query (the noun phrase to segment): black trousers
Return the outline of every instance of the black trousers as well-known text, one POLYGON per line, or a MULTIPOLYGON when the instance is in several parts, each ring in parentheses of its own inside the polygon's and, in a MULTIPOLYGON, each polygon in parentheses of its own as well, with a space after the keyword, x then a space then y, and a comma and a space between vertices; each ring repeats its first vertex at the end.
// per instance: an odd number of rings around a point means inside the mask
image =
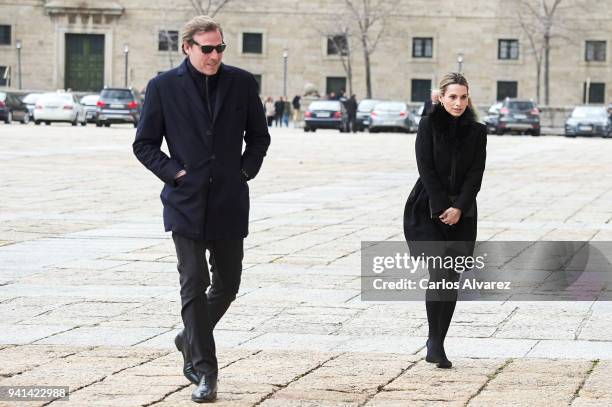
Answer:
POLYGON ((213 330, 215 326, 228 309, 231 303, 236 297, 240 284, 242 270, 243 250, 243 239, 229 240, 193 240, 174 233, 172 235, 175 245, 178 261, 178 269, 180 276, 181 313, 185 329, 184 334, 191 351, 193 365, 196 370, 207 375, 216 372, 218 368, 213 330), (212 274, 212 284, 211 281, 206 254, 207 249, 210 254, 210 274, 212 274))

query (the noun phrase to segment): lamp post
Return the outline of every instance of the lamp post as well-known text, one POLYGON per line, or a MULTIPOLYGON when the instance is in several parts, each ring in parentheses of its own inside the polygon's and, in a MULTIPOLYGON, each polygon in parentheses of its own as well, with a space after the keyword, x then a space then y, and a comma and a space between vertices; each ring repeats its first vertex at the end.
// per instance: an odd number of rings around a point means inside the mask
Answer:
POLYGON ((124 44, 124 63, 125 61, 124 68, 124 79, 125 77, 124 83, 124 87, 127 87, 128 85, 128 60, 129 50, 129 46, 126 42, 126 44, 124 44))
POLYGON ((283 51, 284 68, 283 93, 284 96, 287 97, 287 73, 288 53, 288 49, 285 48, 283 51))
POLYGON ((18 64, 18 88, 22 90, 22 80, 21 59, 21 52, 22 44, 21 40, 17 40, 16 43, 17 56, 18 64))
POLYGON ((464 59, 464 57, 462 53, 459 53, 457 56, 458 72, 461 73, 462 71, 462 67, 464 59))

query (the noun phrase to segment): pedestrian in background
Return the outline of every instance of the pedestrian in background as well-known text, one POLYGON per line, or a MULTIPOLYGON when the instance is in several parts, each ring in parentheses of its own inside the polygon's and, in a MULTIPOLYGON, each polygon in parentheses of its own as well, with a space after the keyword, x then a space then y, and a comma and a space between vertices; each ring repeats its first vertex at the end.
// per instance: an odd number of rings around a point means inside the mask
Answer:
POLYGON ((275 116, 275 105, 272 97, 268 96, 264 105, 267 124, 268 127, 271 127, 275 116))
POLYGON ((439 103, 439 90, 435 89, 432 89, 430 95, 430 99, 426 100, 424 103, 422 112, 421 116, 426 116, 430 114, 433 110, 435 105, 439 103))
MULTIPOLYGON (((412 256, 416 258, 422 254, 428 257, 452 256, 455 264, 458 257, 472 256, 477 234, 477 218, 476 197, 480 189, 485 167, 487 134, 485 125, 478 123, 470 98, 468 81, 461 73, 450 73, 443 76, 439 86, 440 97, 431 114, 422 118, 419 124, 415 147, 419 177, 406 202, 404 213, 404 233, 412 256)), ((444 342, 455 308, 458 291, 452 287, 426 290, 426 307, 429 326, 426 361, 435 364, 440 368, 449 368, 453 365, 447 358, 444 348, 444 342)), ((458 284, 460 276, 452 267, 429 267, 429 282, 458 284)))
POLYGON ((275 113, 274 118, 275 126, 280 127, 281 127, 282 123, 282 119, 284 110, 284 102, 282 96, 274 103, 275 113))
POLYGON ((345 105, 347 111, 349 123, 349 128, 353 133, 357 132, 356 120, 356 116, 358 105, 355 93, 350 98, 346 100, 345 105))
POLYGON ((293 115, 293 119, 294 125, 300 120, 301 97, 301 96, 296 94, 292 100, 293 115))
POLYGON ((283 100, 284 104, 283 115, 283 124, 287 127, 289 127, 289 121, 291 113, 292 106, 291 104, 286 97, 282 97, 281 100, 283 100))

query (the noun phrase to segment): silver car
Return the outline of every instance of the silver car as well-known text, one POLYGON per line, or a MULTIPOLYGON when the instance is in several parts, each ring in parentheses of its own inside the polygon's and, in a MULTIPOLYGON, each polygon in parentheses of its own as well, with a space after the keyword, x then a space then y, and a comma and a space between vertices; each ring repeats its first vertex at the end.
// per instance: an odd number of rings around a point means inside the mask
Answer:
POLYGON ((99 94, 93 94, 84 96, 80 99, 80 102, 83 107, 85 111, 86 119, 87 122, 96 122, 97 118, 97 112, 98 108, 97 103, 99 100, 99 94))
POLYGON ((612 136, 612 122, 605 106, 576 106, 573 110, 570 116, 566 121, 565 126, 565 137, 586 136, 595 136, 608 137, 612 136))
POLYGON ((409 133, 415 126, 414 121, 411 114, 408 109, 406 103, 390 101, 378 103, 371 112, 371 123, 369 129, 371 133, 382 131, 399 131, 409 133))

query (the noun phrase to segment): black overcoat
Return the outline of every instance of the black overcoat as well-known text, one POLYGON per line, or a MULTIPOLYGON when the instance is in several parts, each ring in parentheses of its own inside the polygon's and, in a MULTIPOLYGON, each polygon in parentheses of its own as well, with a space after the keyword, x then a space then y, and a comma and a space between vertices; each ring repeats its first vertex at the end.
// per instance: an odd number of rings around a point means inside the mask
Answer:
POLYGON ((248 234, 249 190, 243 170, 251 180, 259 171, 270 142, 270 138, 262 105, 258 95, 258 85, 253 75, 241 69, 223 64, 220 68, 214 112, 212 120, 208 117, 203 102, 188 71, 185 60, 181 65, 154 78, 148 83, 142 117, 137 130, 133 150, 136 158, 165 183, 160 196, 164 207, 163 214, 165 229, 193 239, 204 239, 208 240, 245 238, 248 234), (181 169, 185 169, 187 173, 178 186, 173 178, 181 169), (169 156, 160 149, 164 137, 168 146, 169 156))
POLYGON ((415 144, 416 158, 419 176, 406 202, 404 213, 404 232, 407 241, 475 241, 477 228, 476 196, 480 189, 485 168, 487 135, 485 125, 475 121, 474 113, 469 107, 460 118, 455 118, 446 111, 443 106, 436 104, 432 113, 421 118, 415 144), (456 225, 450 226, 444 224, 436 216, 432 218, 431 213, 438 215, 451 206, 461 209, 463 214, 473 211, 473 216, 462 216, 456 225), (455 155, 456 170, 453 183, 451 178, 452 155, 455 155))

